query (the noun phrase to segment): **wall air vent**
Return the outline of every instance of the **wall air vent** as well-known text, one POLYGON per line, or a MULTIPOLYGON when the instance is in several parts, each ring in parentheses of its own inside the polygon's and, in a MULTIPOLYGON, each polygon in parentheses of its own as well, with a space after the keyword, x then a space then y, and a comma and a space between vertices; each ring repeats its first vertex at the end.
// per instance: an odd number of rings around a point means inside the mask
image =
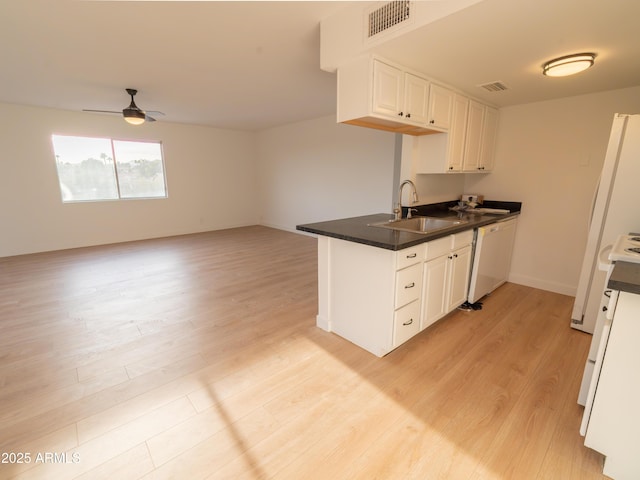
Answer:
POLYGON ((497 92, 504 91, 510 89, 501 81, 496 81, 488 83, 479 85, 477 86, 483 88, 486 90, 490 92, 497 92))
POLYGON ((396 26, 409 21, 411 17, 411 1, 407 0, 398 0, 385 3, 381 6, 368 12, 368 23, 367 38, 371 38, 396 26))

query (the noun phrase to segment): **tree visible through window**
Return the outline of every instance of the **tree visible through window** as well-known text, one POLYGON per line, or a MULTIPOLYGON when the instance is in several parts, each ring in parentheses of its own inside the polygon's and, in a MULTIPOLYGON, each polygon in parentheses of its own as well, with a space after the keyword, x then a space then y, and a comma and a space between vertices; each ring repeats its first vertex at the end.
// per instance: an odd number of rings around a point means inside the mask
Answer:
POLYGON ((156 142, 126 141, 98 138, 53 135, 52 139, 63 202, 92 201, 137 198, 166 198, 166 188, 161 144, 156 142))

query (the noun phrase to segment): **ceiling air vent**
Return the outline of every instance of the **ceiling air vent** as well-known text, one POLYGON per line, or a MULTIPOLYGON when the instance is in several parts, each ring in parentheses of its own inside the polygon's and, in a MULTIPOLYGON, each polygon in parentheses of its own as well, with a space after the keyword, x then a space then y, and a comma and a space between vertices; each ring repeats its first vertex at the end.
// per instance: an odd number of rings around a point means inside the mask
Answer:
POLYGON ((484 84, 478 86, 490 92, 498 92, 508 90, 508 87, 501 81, 496 81, 484 84))
POLYGON ((410 19, 411 9, 411 1, 407 0, 399 0, 388 2, 368 13, 368 30, 367 37, 371 38, 398 25, 402 24, 410 19))

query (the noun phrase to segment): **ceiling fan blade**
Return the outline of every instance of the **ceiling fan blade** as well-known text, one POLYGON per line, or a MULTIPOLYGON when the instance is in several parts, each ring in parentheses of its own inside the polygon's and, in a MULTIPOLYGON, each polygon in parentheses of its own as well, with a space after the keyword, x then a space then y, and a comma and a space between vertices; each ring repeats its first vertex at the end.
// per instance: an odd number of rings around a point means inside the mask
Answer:
POLYGON ((146 113, 145 114, 145 120, 151 122, 153 122, 157 120, 146 113))
POLYGON ((157 116, 164 116, 166 115, 162 112, 158 111, 152 111, 148 110, 144 112, 147 114, 151 114, 157 116))
POLYGON ((118 114, 122 114, 122 112, 120 111, 110 111, 102 110, 86 109, 81 110, 87 112, 107 113, 118 114))

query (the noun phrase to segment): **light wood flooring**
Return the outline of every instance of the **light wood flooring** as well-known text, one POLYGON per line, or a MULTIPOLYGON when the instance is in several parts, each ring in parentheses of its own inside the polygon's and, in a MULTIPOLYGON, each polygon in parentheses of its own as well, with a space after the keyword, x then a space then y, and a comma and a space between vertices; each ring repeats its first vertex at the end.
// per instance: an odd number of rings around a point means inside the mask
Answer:
POLYGON ((314 327, 317 310, 316 239, 263 227, 249 227, 201 234, 0 259, 0 452, 9 463, 0 463, 0 479, 284 479, 288 480, 455 479, 601 479, 602 456, 586 448, 578 432, 582 410, 575 402, 591 336, 569 329, 572 298, 508 283, 484 301, 483 311, 456 311, 381 360, 337 336, 314 327), (17 463, 8 453, 30 457, 30 463, 17 463))

